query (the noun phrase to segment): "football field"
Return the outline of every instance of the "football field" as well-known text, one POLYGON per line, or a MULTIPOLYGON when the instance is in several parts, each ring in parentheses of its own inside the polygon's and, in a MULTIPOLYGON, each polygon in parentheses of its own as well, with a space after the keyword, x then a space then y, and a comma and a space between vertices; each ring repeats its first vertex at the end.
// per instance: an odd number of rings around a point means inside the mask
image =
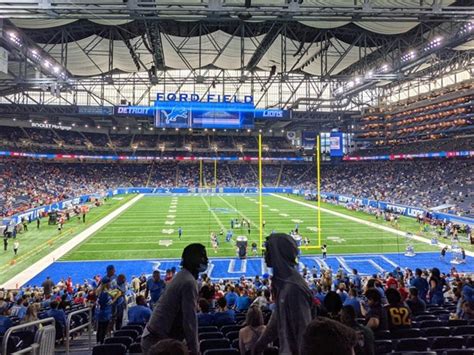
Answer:
MULTIPOLYGON (((97 232, 62 258, 62 260, 106 260, 178 258, 186 245, 195 242, 203 243, 207 248, 209 256, 227 257, 236 256, 235 238, 240 235, 247 235, 249 242, 248 254, 251 255, 251 243, 255 242, 259 245, 259 220, 258 195, 214 195, 145 196, 122 214, 97 232), (225 242, 226 233, 231 228, 231 219, 246 220, 250 221, 250 235, 247 227, 233 227, 233 241, 225 242), (217 251, 212 248, 210 238, 212 231, 218 235, 219 247, 217 251), (178 228, 182 227, 182 238, 178 238, 178 228)), ((374 217, 361 212, 349 211, 341 206, 322 204, 325 209, 338 212, 359 219, 351 220, 322 211, 321 216, 321 228, 322 244, 328 244, 328 254, 404 252, 407 243, 405 237, 359 222, 368 221, 390 227, 389 222, 377 221, 374 217)), ((288 233, 298 225, 300 235, 309 239, 309 249, 303 250, 303 254, 320 254, 317 237, 317 211, 313 208, 296 203, 303 199, 292 195, 291 201, 285 200, 278 196, 264 195, 263 202, 264 237, 273 231, 288 233)), ((419 226, 414 219, 401 218, 399 229, 415 233, 419 230, 419 226)), ((419 241, 412 241, 416 251, 434 251, 439 249, 419 241)))

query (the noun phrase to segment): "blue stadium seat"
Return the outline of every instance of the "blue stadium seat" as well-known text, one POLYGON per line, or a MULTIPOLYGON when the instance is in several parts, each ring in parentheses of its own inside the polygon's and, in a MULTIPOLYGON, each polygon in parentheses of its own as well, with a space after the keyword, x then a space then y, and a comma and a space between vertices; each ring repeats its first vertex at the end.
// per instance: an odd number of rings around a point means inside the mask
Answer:
POLYGON ((237 349, 231 348, 224 348, 220 349, 210 349, 203 352, 203 355, 240 355, 240 353, 237 349))
POLYGON ((474 354, 474 348, 470 348, 472 349, 446 349, 443 355, 470 355, 474 354))
POLYGON ((444 349, 460 349, 463 347, 464 343, 465 342, 463 338, 458 336, 458 337, 451 336, 451 337, 436 337, 431 345, 431 350, 444 349))
POLYGON ((216 326, 201 326, 203 327, 198 327, 198 333, 212 332, 216 332, 219 331, 218 327, 216 326))
POLYGON ((420 321, 418 324, 419 328, 437 327, 439 327, 443 326, 443 322, 439 320, 423 320, 425 321, 420 321))
POLYGON ((428 328, 424 328, 423 331, 425 337, 445 336, 447 336, 451 335, 451 328, 447 327, 430 327, 428 328))
POLYGON ((423 334, 420 329, 416 328, 412 328, 410 329, 399 329, 391 333, 391 337, 392 339, 411 338, 418 338, 422 336, 423 334))
POLYGON ((450 327, 457 326, 461 326, 468 325, 468 321, 466 320, 457 319, 451 320, 452 319, 448 320, 448 326, 450 327))
POLYGON ((136 324, 128 324, 124 326, 119 330, 131 330, 129 329, 136 330, 140 336, 143 332, 144 327, 142 325, 136 324))
POLYGON ((399 339, 397 345, 396 343, 395 350, 398 351, 424 351, 428 350, 429 344, 428 339, 424 338, 405 338, 403 339, 399 339))
POLYGON ((452 333, 452 335, 474 335, 474 325, 467 325, 465 326, 460 326, 453 328, 452 333))
POLYGON ((98 345, 93 347, 92 355, 125 355, 127 352, 127 348, 125 345, 121 344, 104 344, 102 345, 98 345))
POLYGON ((376 340, 375 343, 375 354, 381 354, 390 353, 393 349, 393 344, 391 340, 376 340))
POLYGON ((224 338, 224 334, 221 332, 208 332, 204 333, 199 333, 199 340, 214 339, 222 339, 224 338))
POLYGON ((129 348, 129 354, 142 354, 141 344, 139 343, 133 343, 129 348))
POLYGON ((222 333, 225 335, 229 332, 234 331, 238 331, 243 327, 240 325, 224 325, 226 326, 222 326, 221 329, 222 333))
POLYGON ((200 343, 200 350, 201 352, 205 352, 207 350, 219 349, 230 348, 230 342, 228 339, 224 338, 222 339, 211 339, 201 340, 200 343))
POLYGON ((112 336, 114 337, 106 338, 105 340, 105 344, 123 344, 128 349, 131 345, 133 343, 133 339, 131 337, 125 336, 112 336))
POLYGON ((126 330, 120 329, 122 330, 115 331, 113 334, 114 337, 121 337, 123 336, 132 338, 133 342, 134 341, 138 338, 139 334, 140 333, 136 330, 132 329, 124 329, 126 330))
POLYGON ((239 338, 239 331, 232 331, 225 334, 226 338, 227 338, 232 342, 234 340, 239 338))

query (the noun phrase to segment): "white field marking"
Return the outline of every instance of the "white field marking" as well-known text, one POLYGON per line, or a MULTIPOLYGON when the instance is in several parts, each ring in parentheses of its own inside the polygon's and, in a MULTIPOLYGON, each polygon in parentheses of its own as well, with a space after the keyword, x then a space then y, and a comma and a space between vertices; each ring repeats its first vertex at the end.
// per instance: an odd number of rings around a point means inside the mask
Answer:
POLYGON ((169 219, 173 219, 177 216, 173 215, 167 215, 166 217, 169 219))
POLYGON ((298 219, 292 219, 291 221, 295 223, 302 223, 305 221, 298 219))
POLYGON ((171 240, 159 240, 159 245, 162 246, 168 247, 173 244, 173 241, 171 240))
POLYGON ((330 236, 325 239, 327 239, 335 243, 339 243, 340 244, 346 241, 347 240, 337 236, 330 236))
POLYGON ((279 210, 275 208, 271 208, 270 211, 273 212, 278 212, 279 210))
POLYGON ((246 216, 242 213, 236 208, 227 201, 221 197, 219 196, 220 199, 226 204, 233 209, 242 217, 246 220, 248 221, 259 230, 259 226, 246 216))
POLYGON ((283 217, 289 217, 289 215, 285 213, 280 213, 279 215, 283 217))
MULTIPOLYGON (((336 216, 362 224, 394 234, 405 237, 407 232, 402 231, 392 228, 357 218, 357 217, 350 216, 334 211, 321 207, 321 211, 336 216)), ((284 200, 310 208, 317 210, 318 208, 317 206, 313 205, 286 197, 271 193, 270 195, 284 200)), ((431 240, 426 238, 414 235, 410 238, 431 245, 431 240)), ((451 246, 443 243, 439 243, 438 246, 441 249, 446 246, 449 248, 451 246)), ((466 251, 466 255, 474 257, 474 252, 466 251)))
POLYGON ((307 227, 305 228, 311 231, 317 232, 318 228, 317 230, 317 227, 307 227))
POLYGON ((336 259, 343 268, 348 272, 352 272, 352 268, 348 267, 350 266, 348 265, 343 257, 336 257, 336 259))
POLYGON ((63 256, 88 238, 97 231, 129 208, 145 195, 140 194, 135 197, 97 222, 90 226, 80 233, 47 255, 0 286, 2 288, 9 289, 13 289, 24 284, 33 277, 45 269, 54 262, 63 256))
POLYGON ((172 234, 174 231, 174 229, 162 229, 162 233, 167 234, 172 234))
POLYGON ((262 207, 267 208, 269 207, 269 205, 263 204, 262 207))
POLYGON ((216 221, 222 229, 226 229, 225 227, 216 214, 211 208, 211 207, 205 198, 201 195, 201 198, 205 204, 208 210, 209 211, 210 211, 216 221))
POLYGON ((165 221, 165 223, 163 224, 168 225, 174 225, 175 223, 175 221, 165 221))
POLYGON ((371 259, 367 259, 368 262, 372 265, 378 270, 380 271, 378 272, 384 272, 385 270, 379 265, 374 261, 371 259))
POLYGON ((386 257, 383 255, 379 255, 380 259, 381 258, 388 263, 395 267, 395 268, 399 266, 391 260, 386 257))
POLYGON ((172 209, 168 210, 168 213, 173 214, 171 213, 176 213, 177 212, 176 209, 172 209))

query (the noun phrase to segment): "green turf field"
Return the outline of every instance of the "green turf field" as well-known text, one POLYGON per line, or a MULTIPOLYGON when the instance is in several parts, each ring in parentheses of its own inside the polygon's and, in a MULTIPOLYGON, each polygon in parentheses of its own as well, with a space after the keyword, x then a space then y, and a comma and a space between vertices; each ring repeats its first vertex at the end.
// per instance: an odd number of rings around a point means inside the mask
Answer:
MULTIPOLYGON (((207 246, 209 256, 234 256, 236 252, 233 243, 225 243, 225 236, 219 236, 219 249, 217 253, 211 248, 210 237, 211 232, 219 232, 222 227, 226 232, 230 227, 230 220, 234 218, 244 218, 251 221, 252 226, 249 241, 249 247, 253 241, 258 241, 258 196, 202 196, 151 197, 145 196, 112 222, 107 225, 65 256, 62 260, 105 260, 163 258, 175 258, 180 256, 185 245, 194 242, 200 242, 207 246), (183 238, 179 241, 177 230, 180 225, 183 230, 183 238)), ((321 227, 323 243, 328 244, 328 253, 376 253, 404 251, 406 246, 405 238, 392 233, 323 212, 321 216, 322 222, 321 227)), ((274 196, 263 196, 263 218, 266 222, 265 235, 273 230, 286 233, 295 228, 295 223, 299 224, 300 234, 309 238, 313 247, 317 244, 315 227, 317 226, 316 210, 287 201, 274 196)), ((359 212, 348 211, 343 207, 324 204, 322 207, 376 223, 375 217, 359 212)), ((419 226, 413 218, 401 218, 400 229, 412 232, 418 232, 419 226)), ((432 251, 438 249, 422 242, 414 241, 416 251, 432 251)), ((236 228, 234 232, 234 240, 236 235, 247 235, 247 229, 236 228)), ((309 254, 320 253, 319 249, 303 251, 309 254)), ((389 223, 381 221, 376 222, 390 227, 389 223)), ((291 197, 296 200, 303 200, 297 197, 291 197)))
POLYGON ((75 218, 66 223, 61 233, 59 233, 56 226, 48 226, 46 217, 41 220, 40 228, 37 230, 36 221, 28 225, 28 231, 17 235, 17 239, 20 243, 18 255, 14 257, 13 246, 14 240, 10 240, 7 251, 0 250, 0 283, 4 282, 42 258, 74 236, 109 214, 114 210, 133 197, 131 194, 130 196, 125 196, 121 199, 110 199, 102 206, 98 208, 92 208, 87 216, 85 224, 75 218))

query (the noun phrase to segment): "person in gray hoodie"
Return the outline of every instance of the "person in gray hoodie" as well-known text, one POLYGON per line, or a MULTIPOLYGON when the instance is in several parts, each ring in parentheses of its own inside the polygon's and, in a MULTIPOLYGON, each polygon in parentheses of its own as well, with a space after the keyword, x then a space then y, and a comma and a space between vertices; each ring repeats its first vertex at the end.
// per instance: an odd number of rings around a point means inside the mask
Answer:
POLYGON ((265 347, 274 340, 279 339, 279 354, 288 355, 297 355, 301 354, 303 341, 303 335, 307 326, 312 321, 312 313, 313 305, 311 292, 306 282, 297 270, 297 262, 298 248, 294 239, 290 236, 286 234, 273 234, 267 238, 265 257, 265 261, 268 267, 273 269, 272 285, 271 286, 276 306, 265 330, 255 345, 253 353, 258 354, 264 351, 265 347))

